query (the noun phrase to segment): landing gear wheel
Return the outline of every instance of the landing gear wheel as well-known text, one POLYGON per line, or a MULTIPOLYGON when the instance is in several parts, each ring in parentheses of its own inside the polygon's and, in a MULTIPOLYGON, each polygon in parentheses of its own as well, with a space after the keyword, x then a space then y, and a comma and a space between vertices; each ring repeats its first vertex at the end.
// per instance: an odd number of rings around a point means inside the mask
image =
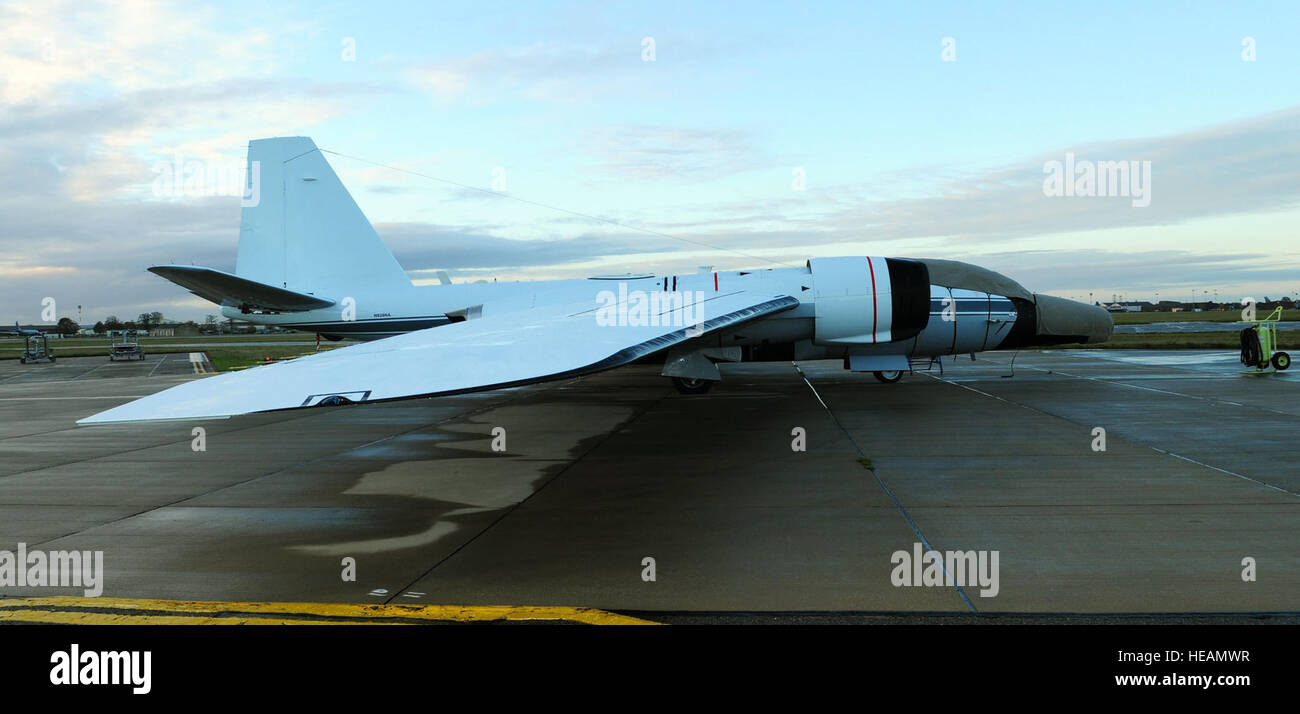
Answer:
POLYGON ((697 395, 707 393, 714 384, 714 380, 671 377, 673 385, 679 393, 689 395, 697 395))
POLYGON ((1291 362, 1289 354, 1285 352, 1275 352, 1271 360, 1274 368, 1280 371, 1286 370, 1290 366, 1291 362))
POLYGON ((876 379, 883 383, 895 383, 901 380, 903 375, 902 371, 874 371, 873 373, 876 379))

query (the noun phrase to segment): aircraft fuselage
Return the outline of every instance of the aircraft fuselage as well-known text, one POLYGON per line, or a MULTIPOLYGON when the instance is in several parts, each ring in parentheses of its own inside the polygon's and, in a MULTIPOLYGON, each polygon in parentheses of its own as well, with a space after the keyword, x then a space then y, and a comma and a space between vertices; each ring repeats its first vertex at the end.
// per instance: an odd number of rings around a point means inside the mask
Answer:
POLYGON ((796 296, 801 300, 797 308, 755 321, 740 328, 703 337, 700 346, 744 348, 744 360, 830 359, 859 355, 902 355, 919 358, 993 350, 1004 347, 1025 310, 1024 301, 982 291, 928 284, 929 319, 918 335, 902 340, 850 340, 818 339, 818 276, 809 266, 746 271, 726 271, 671 275, 629 275, 567 280, 420 285, 346 295, 329 308, 293 313, 243 313, 237 308, 223 307, 222 315, 261 324, 317 333, 331 339, 347 338, 372 340, 477 317, 570 302, 588 301, 606 291, 611 294, 639 292, 647 296, 687 291, 705 293, 739 289, 796 296))

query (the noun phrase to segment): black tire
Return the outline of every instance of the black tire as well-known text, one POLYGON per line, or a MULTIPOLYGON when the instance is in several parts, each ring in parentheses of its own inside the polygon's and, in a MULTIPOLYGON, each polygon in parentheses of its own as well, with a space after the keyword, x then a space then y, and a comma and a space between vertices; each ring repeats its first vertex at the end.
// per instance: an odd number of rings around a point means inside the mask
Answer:
POLYGON ((1273 367, 1281 372, 1289 368, 1291 361, 1290 357, 1288 353, 1279 351, 1274 353, 1271 360, 1273 367))
POLYGON ((52 356, 48 358, 50 363, 54 363, 55 361, 55 357, 52 356))
POLYGON ((714 380, 698 379, 689 379, 677 377, 671 377, 673 385, 679 393, 686 395, 698 395, 707 393, 714 384, 714 380))
POLYGON ((20 357, 20 362, 21 364, 25 364, 28 362, 27 361, 26 357, 20 357))
POLYGON ((903 375, 903 371, 874 371, 873 374, 876 379, 883 383, 891 384, 900 381, 903 375))

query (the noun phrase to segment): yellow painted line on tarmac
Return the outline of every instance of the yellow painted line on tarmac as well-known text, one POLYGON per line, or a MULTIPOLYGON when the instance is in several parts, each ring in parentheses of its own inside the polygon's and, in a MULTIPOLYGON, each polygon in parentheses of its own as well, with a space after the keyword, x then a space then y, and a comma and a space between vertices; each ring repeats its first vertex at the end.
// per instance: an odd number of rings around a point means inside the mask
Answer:
MULTIPOLYGON (((207 624, 212 621, 222 624, 238 624, 242 617, 202 617, 228 614, 307 616, 321 619, 297 620, 302 623, 331 624, 348 621, 393 619, 438 622, 560 621, 597 625, 611 624, 628 625, 657 624, 647 620, 591 608, 544 606, 480 606, 326 603, 226 602, 179 601, 144 599, 48 597, 0 599, 0 621, 24 619, 23 614, 41 611, 85 615, 84 624, 115 624, 114 618, 130 617, 130 624, 173 624, 178 619, 184 623, 207 624), (142 611, 138 614, 98 613, 94 610, 123 610, 142 611)), ((258 624, 291 621, 273 617, 254 617, 258 624)))
MULTIPOLYGON (((323 622, 319 620, 252 617, 211 617, 178 615, 168 616, 119 614, 65 610, 12 609, 0 611, 0 624, 20 624, 25 623, 87 625, 316 625, 320 624, 347 625, 371 624, 357 621, 323 622)), ((400 623, 377 623, 382 624, 404 624, 400 623)))

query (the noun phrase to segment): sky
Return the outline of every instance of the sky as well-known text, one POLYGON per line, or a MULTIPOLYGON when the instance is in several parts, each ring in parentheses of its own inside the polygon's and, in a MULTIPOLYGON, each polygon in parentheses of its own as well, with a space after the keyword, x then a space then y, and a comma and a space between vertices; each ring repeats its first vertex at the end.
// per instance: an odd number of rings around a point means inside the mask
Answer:
POLYGON ((241 199, 218 180, 240 170, 250 138, 312 136, 412 279, 433 283, 440 269, 456 280, 577 278, 615 272, 685 272, 799 265, 813 256, 870 255, 963 259, 1005 273, 1035 291, 1082 299, 1276 298, 1300 291, 1300 5, 1293 2, 1194 3, 836 2, 200 3, 0 0, 0 321, 40 322, 44 306, 85 323, 153 311, 197 321, 217 308, 145 270, 152 264, 183 263, 234 271, 241 199), (1130 181, 1080 183, 1079 173, 1122 163, 1130 181), (177 161, 214 180, 188 186, 161 181, 177 161), (1069 165, 1070 192, 1048 186, 1069 165))

